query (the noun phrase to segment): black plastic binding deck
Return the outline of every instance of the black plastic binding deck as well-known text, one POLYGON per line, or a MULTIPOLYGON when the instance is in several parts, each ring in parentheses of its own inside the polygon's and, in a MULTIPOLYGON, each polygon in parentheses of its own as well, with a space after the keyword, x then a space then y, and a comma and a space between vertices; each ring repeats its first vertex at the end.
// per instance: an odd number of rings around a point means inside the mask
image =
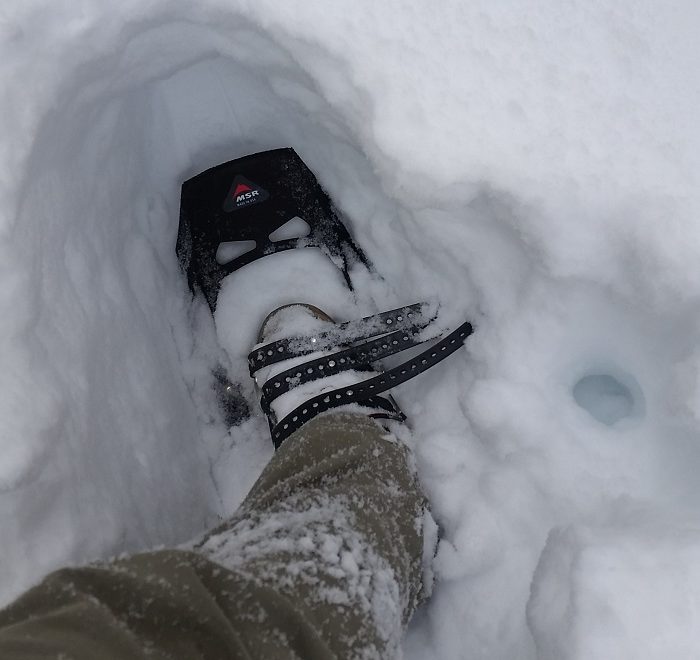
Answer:
POLYGON ((314 175, 291 147, 254 154, 216 166, 186 181, 182 186, 180 220, 176 251, 180 261, 187 274, 189 286, 194 291, 201 289, 210 307, 214 311, 221 281, 229 274, 264 256, 293 248, 314 247, 323 251, 342 272, 348 286, 352 289, 349 272, 353 264, 360 263, 371 271, 369 260, 352 239, 334 206, 314 175), (275 232, 295 218, 301 218, 310 228, 307 236, 274 240, 275 232), (226 263, 217 262, 217 252, 221 243, 236 243, 237 255, 226 263))

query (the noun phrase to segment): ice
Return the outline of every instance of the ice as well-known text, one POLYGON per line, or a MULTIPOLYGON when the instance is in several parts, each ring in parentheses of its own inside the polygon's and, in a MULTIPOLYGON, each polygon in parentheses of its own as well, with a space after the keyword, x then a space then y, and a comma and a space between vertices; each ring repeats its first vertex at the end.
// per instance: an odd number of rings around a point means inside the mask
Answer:
POLYGON ((292 297, 321 306, 340 321, 429 298, 440 300, 440 325, 452 328, 468 317, 477 328, 467 347, 395 393, 415 429, 418 467, 441 531, 433 599, 415 618, 403 646, 407 658, 689 658, 698 640, 697 512, 700 507, 700 315, 700 133, 698 129, 697 4, 641 1, 532 3, 474 1, 330 4, 316 0, 121 1, 9 0, 0 8, 0 352, 0 558, 0 598, 4 603, 55 566, 186 540, 235 508, 273 450, 259 416, 229 431, 216 404, 211 371, 218 363, 245 380, 245 355, 266 312, 292 297), (358 275, 358 295, 352 297, 318 251, 269 256, 226 281, 214 321, 203 303, 192 305, 174 254, 181 181, 213 165, 251 152, 291 145, 321 180, 384 280, 358 275))

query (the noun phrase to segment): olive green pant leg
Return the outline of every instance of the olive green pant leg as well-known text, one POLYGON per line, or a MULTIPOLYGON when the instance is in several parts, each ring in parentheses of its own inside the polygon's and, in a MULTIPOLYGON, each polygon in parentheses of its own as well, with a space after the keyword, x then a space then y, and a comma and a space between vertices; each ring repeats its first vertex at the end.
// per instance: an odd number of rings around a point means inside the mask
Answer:
POLYGON ((0 657, 8 659, 61 658, 119 660, 147 658, 342 658, 391 657, 397 653, 403 627, 419 600, 421 587, 422 525, 425 504, 406 448, 363 415, 338 414, 317 417, 288 439, 272 459, 233 518, 198 542, 193 551, 165 551, 138 555, 103 565, 58 571, 0 613, 0 657))
POLYGON ((317 657, 392 657, 398 650, 404 625, 417 605, 421 593, 422 575, 424 500, 414 471, 409 450, 365 415, 335 414, 314 419, 288 439, 266 468, 234 517, 208 535, 198 547, 201 553, 224 566, 250 577, 259 584, 272 587, 295 604, 313 630, 327 643, 331 655, 317 657))

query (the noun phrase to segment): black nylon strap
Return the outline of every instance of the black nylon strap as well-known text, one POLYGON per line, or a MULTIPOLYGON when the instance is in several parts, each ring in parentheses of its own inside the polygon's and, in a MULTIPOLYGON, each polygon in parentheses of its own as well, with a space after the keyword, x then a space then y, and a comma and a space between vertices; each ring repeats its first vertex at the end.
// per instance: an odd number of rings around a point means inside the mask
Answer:
POLYGON ((335 325, 331 330, 322 332, 312 337, 294 337, 282 339, 257 348, 248 355, 249 368, 251 376, 259 369, 293 357, 302 356, 318 350, 332 348, 377 336, 395 330, 407 330, 426 327, 432 320, 426 303, 417 303, 360 319, 335 325))
POLYGON ((367 370, 369 364, 430 340, 432 338, 416 339, 420 329, 416 329, 396 331, 382 337, 358 344, 349 348, 293 367, 269 379, 263 386, 261 392, 261 407, 266 414, 270 414, 270 405, 277 397, 302 384, 321 378, 337 374, 347 370, 367 370))
POLYGON ((304 402, 276 424, 271 433, 274 446, 278 448, 286 438, 315 416, 338 406, 356 403, 371 407, 377 395, 404 382, 427 370, 460 348, 466 338, 474 331, 470 322, 466 322, 447 335, 431 348, 421 353, 414 358, 386 372, 356 384, 323 393, 304 402))

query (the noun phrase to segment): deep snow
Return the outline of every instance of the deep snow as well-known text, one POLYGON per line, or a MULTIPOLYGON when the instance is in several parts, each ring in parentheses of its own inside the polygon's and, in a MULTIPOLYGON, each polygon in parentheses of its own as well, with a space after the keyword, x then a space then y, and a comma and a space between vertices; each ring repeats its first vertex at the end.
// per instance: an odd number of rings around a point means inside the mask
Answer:
POLYGON ((121 1, 7 1, 0 10, 0 211, 0 352, 0 416, 0 593, 4 602, 58 565, 186 540, 235 508, 272 451, 259 417, 229 432, 217 411, 209 369, 221 359, 237 372, 262 314, 301 295, 341 319, 426 298, 440 298, 445 326, 469 316, 478 327, 466 349, 395 393, 416 430, 419 469, 443 534, 435 564, 438 581, 432 600, 414 620, 404 644, 408 658, 689 658, 700 641, 699 413, 700 137, 695 116, 700 93, 696 29, 700 7, 688 1, 663 5, 649 0, 443 3, 297 0, 121 1), (317 261, 294 255, 261 274, 245 273, 225 283, 215 327, 202 304, 193 308, 174 254, 180 182, 205 168, 249 152, 288 145, 296 149, 350 220, 353 232, 387 281, 367 284, 359 301, 345 299, 332 279, 319 286, 317 261))

